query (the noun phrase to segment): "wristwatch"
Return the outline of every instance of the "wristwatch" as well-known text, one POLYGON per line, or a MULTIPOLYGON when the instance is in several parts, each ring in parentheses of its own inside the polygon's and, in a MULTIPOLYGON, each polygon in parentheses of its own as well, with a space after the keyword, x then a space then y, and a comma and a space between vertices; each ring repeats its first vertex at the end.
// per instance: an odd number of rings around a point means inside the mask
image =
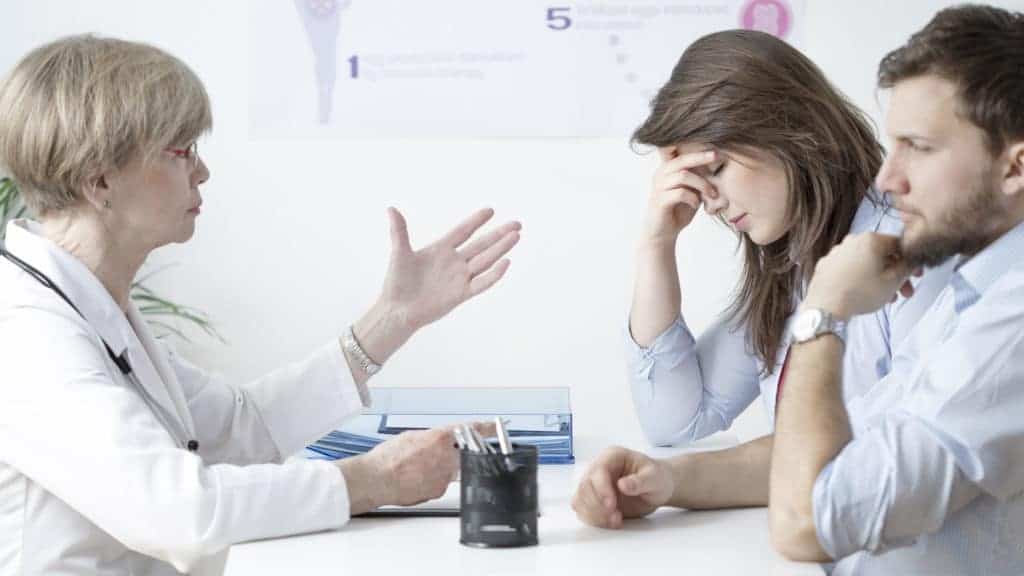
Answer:
POLYGON ((820 309, 810 308, 799 312, 794 320, 791 331, 792 343, 801 343, 810 341, 823 334, 832 333, 839 337, 845 345, 847 322, 835 319, 830 313, 820 309))
POLYGON ((373 361, 364 351, 356 339, 354 333, 353 328, 351 324, 341 337, 343 349, 350 354, 356 360, 360 367, 367 376, 371 376, 380 371, 381 366, 373 361))

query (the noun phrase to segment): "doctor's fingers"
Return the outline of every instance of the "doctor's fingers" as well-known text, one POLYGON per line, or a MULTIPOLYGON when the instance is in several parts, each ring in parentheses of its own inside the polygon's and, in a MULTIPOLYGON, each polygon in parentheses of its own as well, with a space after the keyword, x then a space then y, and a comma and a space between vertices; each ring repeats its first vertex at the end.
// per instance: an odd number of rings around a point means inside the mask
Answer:
MULTIPOLYGON (((465 423, 484 438, 490 438, 496 436, 496 427, 493 422, 479 421, 465 423)), ((461 426, 461 424, 452 424, 439 429, 443 431, 447 436, 447 441, 454 446, 458 445, 455 439, 455 430, 461 426)))
POLYGON ((494 423, 492 422, 477 421, 471 423, 470 426, 486 439, 495 436, 497 431, 494 423))
POLYGON ((411 246, 408 234, 408 227, 403 215, 395 207, 389 207, 387 210, 390 223, 390 233, 393 251, 402 252, 411 252, 411 246))
POLYGON ((489 289, 500 280, 507 270, 510 265, 510 260, 506 259, 502 259, 495 265, 486 272, 473 277, 470 282, 470 289, 469 298, 474 297, 489 289))
POLYGON ((410 464, 421 471, 435 469, 448 478, 458 466, 458 454, 452 432, 448 429, 433 429, 424 431, 412 431, 404 432, 396 437, 395 441, 399 441, 404 438, 409 442, 408 447, 407 458, 410 464))
POLYGON ((465 261, 469 261, 497 243, 507 236, 514 232, 519 232, 522 228, 521 222, 516 221, 510 221, 474 240, 464 248, 457 251, 465 261))
POLYGON ((520 233, 513 231, 504 236, 492 245, 468 261, 469 273, 471 277, 476 276, 492 267, 495 263, 510 251, 520 241, 520 233))
POLYGON ((425 453, 420 461, 424 471, 424 476, 431 472, 437 475, 437 477, 442 493, 448 483, 458 478, 460 467, 460 462, 458 450, 450 442, 445 446, 439 446, 431 453, 425 453))
POLYGON ((443 237, 437 243, 448 246, 454 249, 457 248, 465 242, 482 226, 494 215, 494 210, 490 208, 486 208, 476 212, 458 225, 443 237))

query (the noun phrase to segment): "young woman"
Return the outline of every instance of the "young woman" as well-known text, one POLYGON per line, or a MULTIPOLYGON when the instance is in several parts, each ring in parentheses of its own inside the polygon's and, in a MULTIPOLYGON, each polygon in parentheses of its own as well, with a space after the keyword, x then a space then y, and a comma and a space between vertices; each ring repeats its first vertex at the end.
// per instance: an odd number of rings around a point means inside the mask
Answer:
MULTIPOLYGON (((688 443, 726 428, 760 394, 769 413, 773 414, 788 349, 791 317, 817 261, 848 234, 872 231, 898 235, 903 226, 871 184, 883 158, 866 116, 849 102, 802 53, 769 34, 734 29, 705 36, 688 47, 654 100, 650 116, 635 132, 633 142, 657 147, 663 161, 654 176, 646 222, 638 251, 638 266, 627 340, 630 384, 642 428, 653 445, 688 443), (719 321, 695 338, 682 316, 679 273, 675 254, 678 237, 700 207, 734 229, 742 245, 745 265, 733 303, 719 321)), ((844 389, 847 398, 857 395, 889 370, 894 350, 945 283, 942 269, 923 278, 914 299, 896 301, 874 315, 855 317, 846 328, 844 389)))

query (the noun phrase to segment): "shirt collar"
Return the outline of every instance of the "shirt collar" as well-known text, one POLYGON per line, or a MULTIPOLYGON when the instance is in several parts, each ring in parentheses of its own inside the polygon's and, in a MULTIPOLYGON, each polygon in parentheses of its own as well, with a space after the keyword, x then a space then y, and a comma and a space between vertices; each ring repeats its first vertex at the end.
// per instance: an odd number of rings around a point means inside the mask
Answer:
MULTIPOLYGON (((87 323, 96 331, 116 355, 121 355, 127 347, 128 333, 131 329, 125 314, 118 306, 110 294, 95 275, 78 259, 45 237, 39 224, 29 219, 18 219, 8 223, 6 230, 6 248, 10 253, 43 273, 64 292, 79 310, 87 323)), ((54 293, 61 307, 67 305, 54 293)), ((50 291, 40 284, 39 289, 50 291)), ((39 284, 33 279, 28 280, 34 284, 39 284)))
POLYGON ((971 288, 981 295, 1007 271, 1011 268, 1013 263, 1020 261, 1024 252, 1024 221, 1004 234, 973 257, 967 258, 961 256, 956 266, 956 271, 971 288))
POLYGON ((849 233, 877 232, 886 214, 890 207, 887 196, 879 193, 872 185, 867 191, 864 198, 861 201, 850 224, 849 233))

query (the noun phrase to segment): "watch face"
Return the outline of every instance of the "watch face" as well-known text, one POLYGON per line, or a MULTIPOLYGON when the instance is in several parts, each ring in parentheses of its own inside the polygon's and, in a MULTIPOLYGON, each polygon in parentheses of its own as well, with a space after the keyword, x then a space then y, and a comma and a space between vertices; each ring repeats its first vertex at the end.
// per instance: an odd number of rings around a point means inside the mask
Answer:
POLYGON ((793 335, 797 340, 802 341, 812 338, 821 324, 823 319, 823 314, 821 310, 813 309, 809 309, 801 312, 795 320, 793 328, 793 335))

